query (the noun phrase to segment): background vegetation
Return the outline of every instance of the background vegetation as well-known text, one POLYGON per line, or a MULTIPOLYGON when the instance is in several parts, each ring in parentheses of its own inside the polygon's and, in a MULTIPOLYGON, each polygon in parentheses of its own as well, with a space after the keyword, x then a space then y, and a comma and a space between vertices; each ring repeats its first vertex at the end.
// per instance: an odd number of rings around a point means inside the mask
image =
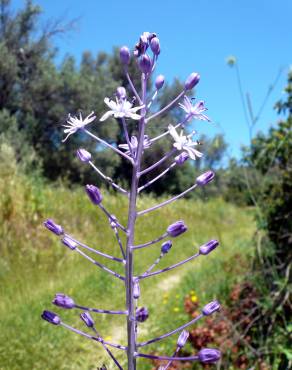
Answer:
MULTIPOLYGON (((89 114, 93 106, 98 117, 103 111, 103 97, 111 95, 118 85, 127 85, 118 63, 117 48, 110 55, 102 52, 95 56, 85 51, 79 66, 72 56, 67 56, 58 68, 55 63, 54 37, 71 26, 51 21, 42 29, 39 23, 40 8, 29 0, 19 13, 12 13, 10 0, 0 0, 0 235, 1 323, 0 369, 94 369, 106 360, 100 348, 59 328, 52 328, 39 320, 40 313, 57 291, 72 295, 78 301, 105 308, 123 302, 122 290, 113 279, 91 268, 44 231, 41 222, 48 217, 53 217, 75 235, 92 244, 92 240, 102 241, 101 249, 114 253, 112 236, 100 214, 87 202, 81 189, 82 184, 93 182, 101 185, 98 178, 84 166, 80 166, 74 155, 76 149, 81 146, 96 154, 96 164, 109 175, 126 184, 129 169, 124 163, 81 135, 75 135, 64 145, 60 145, 64 134, 61 125, 65 122, 68 112, 89 114)), ((173 326, 185 322, 189 314, 195 316, 197 305, 219 296, 225 308, 219 316, 228 326, 218 328, 217 322, 200 323, 192 332, 187 353, 197 352, 202 342, 222 346, 225 355, 220 367, 227 368, 287 369, 291 366, 292 356, 288 341, 290 332, 291 296, 292 165, 291 160, 292 130, 292 74, 289 73, 285 99, 276 103, 275 109, 287 118, 275 124, 267 134, 259 133, 253 136, 250 146, 243 149, 241 160, 223 158, 228 148, 223 136, 201 137, 205 159, 194 164, 187 163, 167 176, 142 199, 141 206, 156 202, 155 196, 165 197, 167 192, 178 193, 192 183, 197 173, 210 168, 216 169, 217 179, 206 191, 194 193, 189 199, 179 202, 173 207, 145 219, 144 227, 140 226, 139 238, 144 242, 158 235, 181 214, 188 225, 196 225, 183 237, 176 241, 173 250, 165 260, 165 265, 190 255, 197 246, 211 237, 219 238, 221 247, 214 255, 163 277, 163 281, 153 278, 142 286, 143 303, 149 306, 151 320, 145 323, 140 336, 147 338, 150 331, 153 335, 169 329, 169 316, 173 326)), ((101 315, 97 317, 99 330, 114 339, 123 341, 123 322, 116 318, 112 320, 101 315)), ((108 140, 120 143, 125 141, 115 121, 93 126, 97 133, 108 140)), ((124 219, 127 206, 125 200, 104 187, 106 205, 124 219)), ((165 87, 156 108, 164 105, 180 89, 181 81, 175 80, 165 87)), ((137 270, 144 270, 157 256, 157 248, 153 247, 137 261, 137 270)), ((163 142, 145 157, 145 164, 154 162, 167 147, 168 142, 163 142)), ((159 130, 181 116, 181 110, 174 110, 159 121, 159 130)), ((150 349, 172 351, 176 340, 172 339, 150 349)), ((62 312, 62 317, 80 326, 72 312, 62 312)), ((141 361, 139 368, 144 369, 152 367, 141 361)), ((154 124, 151 135, 155 135, 158 125, 154 124)), ((135 76, 133 65, 130 73, 135 76)), ((181 363, 180 368, 189 365, 181 363)))

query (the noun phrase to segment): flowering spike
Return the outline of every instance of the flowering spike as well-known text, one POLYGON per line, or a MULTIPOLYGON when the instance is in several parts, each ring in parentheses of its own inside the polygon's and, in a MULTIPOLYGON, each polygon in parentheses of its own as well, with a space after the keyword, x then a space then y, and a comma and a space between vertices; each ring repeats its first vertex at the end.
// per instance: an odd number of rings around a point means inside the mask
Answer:
POLYGON ((159 90, 163 87, 165 80, 164 76, 162 75, 158 75, 155 81, 155 86, 157 90, 159 90))
POLYGON ((210 240, 210 241, 200 247, 199 252, 202 255, 207 255, 216 248, 219 244, 220 243, 216 240, 210 240))
POLYGON ((85 323, 87 327, 94 327, 94 321, 91 316, 88 312, 84 312, 80 314, 80 317, 84 323, 85 323))
POLYGON ((91 153, 84 149, 81 148, 76 151, 76 154, 79 160, 83 162, 89 162, 91 159, 92 158, 91 153))
POLYGON ((137 308, 136 313, 136 320, 139 322, 144 322, 148 319, 149 315, 148 310, 146 307, 139 307, 141 308, 137 308))
POLYGON ((157 37, 153 37, 150 42, 150 47, 153 53, 157 56, 160 54, 160 43, 158 38, 157 37))
POLYGON ((130 60, 130 52, 128 47, 125 46, 120 48, 120 59, 122 63, 122 64, 127 65, 129 64, 130 60))
POLYGON ((203 307, 202 312, 205 316, 208 316, 217 311, 220 310, 220 305, 218 301, 216 300, 209 303, 203 307))
POLYGON ((96 186, 92 185, 86 185, 85 189, 88 196, 92 202, 93 204, 98 205, 102 202, 102 196, 100 191, 96 186))
POLYGON ((213 363, 219 360, 221 356, 221 352, 219 350, 215 349, 210 349, 206 348, 199 351, 198 356, 199 360, 203 363, 213 363))
POLYGON ((54 222, 52 219, 48 219, 44 222, 44 226, 49 230, 52 232, 57 235, 62 235, 64 232, 62 227, 54 222))
POLYGON ((189 336, 189 332, 185 330, 183 330, 179 337, 177 342, 177 346, 180 348, 184 347, 185 343, 186 343, 189 336))
POLYGON ((66 294, 61 293, 57 293, 55 296, 53 301, 51 302, 54 304, 59 307, 66 309, 71 309, 75 307, 75 305, 74 301, 71 297, 64 295, 66 294))
POLYGON ((187 227, 184 222, 184 221, 181 220, 174 223, 169 226, 168 225, 167 231, 169 236, 170 235, 172 237, 176 237, 187 231, 187 227))
POLYGON ((59 316, 53 312, 45 310, 45 312, 44 310, 41 316, 42 318, 43 319, 54 325, 59 325, 61 322, 61 320, 59 316))
POLYGON ((190 90, 198 84, 200 80, 200 75, 198 73, 192 72, 194 73, 191 73, 185 82, 185 90, 190 90))
POLYGON ((169 240, 165 242, 164 242, 161 247, 161 253, 166 254, 168 253, 172 246, 172 242, 173 241, 169 240))
POLYGON ((127 92, 124 87, 118 86, 112 98, 105 97, 104 102, 108 108, 98 121, 104 121, 115 118, 122 127, 126 143, 111 143, 89 131, 86 126, 96 119, 93 111, 84 119, 80 113, 77 117, 69 114, 64 131, 66 136, 63 142, 71 135, 80 130, 100 144, 118 154, 131 164, 131 181, 129 190, 123 189, 91 162, 91 154, 86 150, 81 148, 77 150, 77 157, 82 162, 87 162, 101 178, 128 197, 127 227, 123 226, 119 221, 102 203, 103 198, 99 189, 93 185, 86 185, 85 190, 92 203, 98 206, 107 218, 121 252, 122 258, 115 257, 92 248, 64 232, 62 227, 49 219, 44 222, 45 227, 57 235, 61 236, 61 242, 67 247, 77 253, 98 268, 121 280, 126 292, 126 310, 107 310, 77 305, 72 298, 61 293, 56 294, 53 302, 56 306, 68 309, 82 309, 81 319, 95 334, 85 333, 62 322, 59 316, 49 311, 44 311, 42 315, 43 319, 55 325, 60 325, 80 335, 100 343, 119 369, 123 369, 108 347, 109 346, 126 351, 128 360, 126 368, 130 370, 136 370, 136 357, 169 361, 162 369, 168 369, 173 361, 199 361, 209 363, 217 361, 220 357, 220 352, 214 349, 203 349, 197 354, 186 357, 177 356, 179 351, 186 343, 189 334, 185 329, 205 316, 210 315, 221 307, 217 301, 210 302, 202 308, 202 312, 190 321, 157 337, 137 344, 138 325, 148 320, 149 314, 147 307, 137 307, 137 301, 140 296, 140 280, 171 271, 203 255, 207 255, 219 245, 218 240, 211 240, 202 246, 191 256, 164 268, 158 269, 156 267, 172 247, 172 241, 167 239, 175 238, 187 231, 187 227, 182 219, 169 225, 164 233, 155 239, 135 246, 137 238, 137 219, 141 216, 177 201, 199 186, 204 186, 214 179, 214 173, 210 170, 197 177, 192 186, 167 200, 143 210, 138 209, 140 191, 151 185, 178 165, 182 165, 189 158, 195 160, 203 155, 197 148, 200 143, 192 137, 197 132, 186 133, 182 130, 177 132, 178 128, 184 129, 185 125, 192 119, 211 121, 205 114, 206 108, 204 102, 188 98, 189 91, 199 83, 201 76, 197 73, 191 73, 186 80, 183 88, 171 101, 159 108, 156 112, 150 113, 151 107, 164 85, 164 75, 158 75, 155 80, 155 89, 151 94, 147 90, 150 85, 150 76, 154 69, 161 50, 159 39, 155 33, 143 32, 134 48, 134 53, 141 83, 138 90, 130 76, 128 67, 131 61, 130 49, 126 46, 120 48, 119 55, 127 83, 135 98, 127 100, 127 92), (111 343, 101 337, 95 327, 94 321, 88 312, 92 312, 100 314, 123 315, 127 316, 127 346, 111 343), (149 131, 147 131, 149 122, 173 109, 178 105, 183 111, 184 118, 173 126, 169 125, 167 130, 153 138, 148 138, 149 131), (137 349, 166 338, 176 333, 179 335, 175 352, 171 357, 140 353, 137 349), (135 276, 134 254, 139 249, 151 246, 158 243, 162 243, 157 257, 144 273, 135 276), (143 154, 155 141, 165 137, 173 138, 172 148, 153 163, 143 169, 143 154), (96 260, 82 250, 89 252, 122 264, 126 270, 124 276, 96 260), (163 165, 169 161, 165 168, 144 181, 140 178, 163 165), (125 232, 125 238, 120 237, 119 231, 125 232))
POLYGON ((215 174, 214 172, 209 170, 196 178, 196 182, 198 186, 204 186, 213 180, 215 176, 215 174))

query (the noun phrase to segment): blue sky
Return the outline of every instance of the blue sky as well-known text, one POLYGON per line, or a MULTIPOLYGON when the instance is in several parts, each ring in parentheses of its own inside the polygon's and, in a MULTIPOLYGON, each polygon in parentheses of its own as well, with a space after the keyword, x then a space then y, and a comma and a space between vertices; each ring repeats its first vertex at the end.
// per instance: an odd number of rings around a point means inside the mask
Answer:
MULTIPOLYGON (((128 45, 132 47, 143 31, 156 32, 160 39, 162 50, 157 72, 164 74, 169 82, 176 76, 184 80, 192 71, 201 73, 201 81, 197 89, 197 97, 205 100, 213 122, 211 125, 204 122, 195 123, 195 128, 210 135, 223 132, 230 146, 229 154, 239 156, 240 146, 248 143, 248 134, 236 82, 235 70, 226 66, 226 58, 230 55, 235 55, 239 62, 244 91, 250 94, 254 111, 258 109, 269 87, 282 67, 283 72, 275 88, 257 125, 258 130, 266 130, 279 119, 272 108, 275 101, 282 97, 288 70, 292 60, 292 29, 291 24, 292 0, 187 0, 149 1, 125 0, 121 1, 109 0, 104 1, 94 0, 64 0, 60 1, 37 0, 44 12, 43 19, 64 16, 67 20, 80 17, 77 28, 68 34, 55 40, 59 50, 57 63, 68 53, 73 55, 79 60, 83 50, 89 50, 94 54, 102 50, 110 52, 113 46, 128 45)), ((19 7, 25 2, 20 0, 12 0, 15 7, 19 7)))

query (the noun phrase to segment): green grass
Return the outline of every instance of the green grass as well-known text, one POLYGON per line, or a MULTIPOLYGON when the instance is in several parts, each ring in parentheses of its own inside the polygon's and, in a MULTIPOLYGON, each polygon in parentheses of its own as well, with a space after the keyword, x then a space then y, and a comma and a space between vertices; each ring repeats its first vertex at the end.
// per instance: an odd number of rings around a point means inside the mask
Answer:
MULTIPOLYGON (((62 225, 66 231, 93 247, 97 247, 101 250, 119 256, 119 250, 115 243, 111 230, 101 212, 89 202, 82 189, 70 190, 63 186, 53 187, 10 173, 0 180, 0 234, 1 240, 0 281, 0 311, 1 317, 0 344, 0 369, 11 370, 40 370, 95 369, 105 363, 111 370, 113 366, 98 345, 67 331, 61 327, 52 326, 40 319, 42 309, 50 309, 58 312, 65 322, 79 328, 84 329, 76 311, 58 309, 50 303, 55 292, 63 292, 73 297, 77 303, 104 309, 123 309, 125 302, 123 283, 103 272, 63 246, 56 236, 50 234, 42 225, 43 220, 49 216, 62 225)), ((227 299, 229 288, 243 275, 249 257, 252 253, 252 236, 255 230, 251 210, 237 208, 218 199, 209 201, 180 200, 173 205, 143 217, 138 222, 136 243, 148 241, 162 234, 169 224, 182 218, 189 227, 189 231, 174 241, 173 248, 161 263, 161 267, 174 263, 193 254, 199 245, 214 237, 220 240, 220 247, 209 256, 202 256, 188 265, 157 277, 146 279, 141 283, 142 298, 140 304, 149 307, 150 316, 147 322, 142 324, 139 339, 144 340, 170 330, 187 321, 188 317, 183 311, 183 298, 192 288, 203 305, 215 297, 224 303, 227 299)), ((125 322, 123 318, 95 315, 97 327, 103 336, 125 343, 125 322)), ((104 205, 113 213, 117 215, 122 223, 126 225, 127 199, 104 192, 104 205)), ((157 245, 135 252, 136 273, 143 272, 158 255, 161 248, 157 245)), ((144 348, 145 352, 161 351, 169 355, 173 350, 177 335, 163 342, 144 348)), ((157 202, 150 197, 144 197, 139 204, 141 210, 157 202)), ((123 273, 122 265, 98 259, 117 271, 123 273)), ((138 369, 151 369, 151 364, 146 360, 140 360, 138 369)))

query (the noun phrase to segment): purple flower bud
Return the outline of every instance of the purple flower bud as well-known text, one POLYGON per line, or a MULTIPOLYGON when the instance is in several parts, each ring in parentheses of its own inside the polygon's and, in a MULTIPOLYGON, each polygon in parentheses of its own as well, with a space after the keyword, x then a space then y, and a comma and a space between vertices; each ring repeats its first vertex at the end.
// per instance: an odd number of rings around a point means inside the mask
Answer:
POLYGON ((210 171, 208 171, 197 177, 196 182, 198 186, 203 186, 207 184, 213 180, 215 176, 215 174, 214 172, 209 170, 210 171))
POLYGON ((66 246, 72 250, 75 250, 77 246, 77 245, 73 240, 68 237, 64 237, 62 240, 62 243, 66 246))
POLYGON ((54 223, 55 222, 51 219, 47 219, 44 223, 44 225, 47 229, 51 231, 55 234, 58 235, 62 235, 64 231, 63 232, 63 228, 59 225, 54 223))
POLYGON ((122 63, 122 64, 127 65, 129 64, 130 60, 130 52, 128 48, 129 47, 124 46, 120 48, 120 59, 122 63))
POLYGON ((136 313, 136 320, 139 322, 144 322, 148 319, 149 315, 148 310, 146 307, 139 307, 141 308, 137 308, 136 313))
POLYGON ((90 161, 92 156, 91 155, 87 150, 81 148, 76 151, 76 154, 79 160, 83 162, 88 162, 90 161))
POLYGON ((212 314, 220 309, 220 305, 218 301, 216 300, 214 301, 213 301, 204 306, 202 310, 203 315, 207 316, 212 314))
POLYGON ((187 159, 188 161, 189 156, 186 152, 182 152, 181 154, 175 157, 175 161, 177 165, 182 165, 187 159))
POLYGON ((57 325, 59 325, 61 322, 61 320, 59 316, 54 313, 50 311, 44 310, 41 316, 41 317, 45 320, 52 324, 57 325))
POLYGON ((76 306, 75 305, 74 301, 71 297, 67 296, 62 293, 57 293, 55 296, 53 301, 51 302, 54 304, 59 307, 67 309, 71 309, 76 306))
POLYGON ((149 39, 150 33, 148 32, 144 32, 140 37, 138 45, 140 50, 140 53, 143 54, 145 53, 149 45, 149 39))
POLYGON ((194 73, 191 73, 185 82, 185 90, 190 90, 198 84, 200 80, 200 75, 198 73, 192 72, 194 73))
POLYGON ((94 321, 91 316, 88 312, 84 312, 80 314, 80 317, 85 324, 89 327, 93 327, 94 325, 94 321))
POLYGON ((121 87, 118 87, 116 91, 116 95, 118 98, 119 99, 125 100, 126 98, 126 89, 124 87, 120 86, 121 87))
POLYGON ((85 191, 86 190, 88 196, 92 202, 93 204, 97 205, 101 203, 102 201, 102 196, 100 191, 96 186, 92 185, 86 185, 85 191))
POLYGON ((215 349, 210 349, 206 348, 201 350, 200 350, 198 354, 199 360, 203 363, 211 363, 215 362, 219 360, 221 356, 221 352, 219 350, 215 349))
POLYGON ((164 242, 161 247, 161 253, 165 254, 168 253, 172 246, 172 242, 173 241, 169 240, 165 242, 164 242))
POLYGON ((159 55, 160 53, 160 43, 158 38, 157 37, 153 37, 150 42, 150 47, 152 51, 155 55, 159 55))
POLYGON ((187 227, 184 223, 184 221, 180 220, 170 225, 167 229, 168 234, 172 237, 176 237, 180 235, 186 231, 187 231, 187 227))
POLYGON ((151 72, 152 64, 151 66, 151 61, 148 55, 146 54, 143 54, 139 60, 139 66, 140 70, 145 74, 149 74, 147 73, 151 72))
POLYGON ((133 296, 136 300, 137 299, 140 297, 140 288, 139 281, 137 280, 135 280, 133 290, 133 296))
POLYGON ((219 245, 219 242, 216 240, 210 240, 210 241, 201 246, 199 250, 200 254, 205 255, 207 255, 219 245))
POLYGON ((155 86, 157 90, 161 89, 163 87, 165 80, 164 76, 162 75, 158 75, 155 81, 155 86))
POLYGON ((183 330, 179 337, 177 342, 177 346, 181 348, 184 347, 185 344, 189 336, 189 332, 185 330, 183 330))

